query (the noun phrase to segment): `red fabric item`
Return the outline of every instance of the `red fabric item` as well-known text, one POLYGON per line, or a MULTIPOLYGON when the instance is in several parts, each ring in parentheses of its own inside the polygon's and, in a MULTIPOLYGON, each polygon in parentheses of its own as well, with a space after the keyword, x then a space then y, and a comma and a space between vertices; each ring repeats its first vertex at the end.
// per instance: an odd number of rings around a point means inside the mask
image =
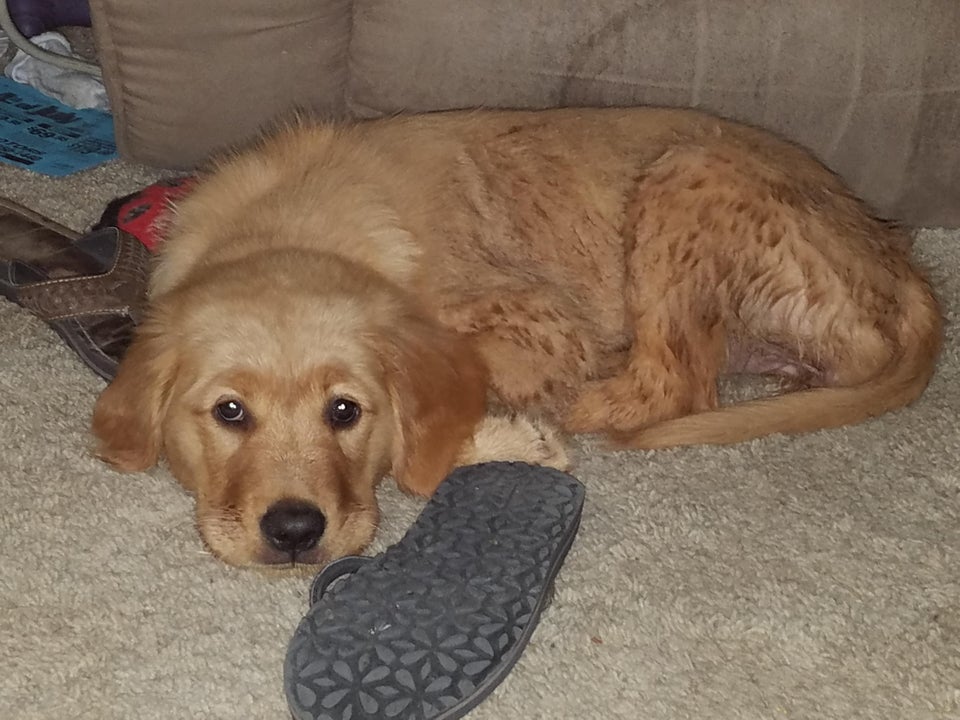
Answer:
POLYGON ((132 235, 142 242, 147 249, 153 252, 159 239, 157 228, 157 220, 169 209, 170 201, 183 196, 192 186, 194 179, 188 176, 161 181, 132 194, 120 197, 110 202, 94 229, 106 226, 113 226, 132 235))

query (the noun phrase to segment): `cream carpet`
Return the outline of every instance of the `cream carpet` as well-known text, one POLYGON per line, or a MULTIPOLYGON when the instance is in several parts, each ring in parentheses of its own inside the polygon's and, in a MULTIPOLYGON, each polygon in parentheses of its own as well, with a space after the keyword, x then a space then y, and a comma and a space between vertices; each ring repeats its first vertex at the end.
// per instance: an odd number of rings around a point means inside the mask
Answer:
MULTIPOLYGON (((470 715, 471 720, 583 719, 960 718, 960 361, 957 338, 950 336, 939 374, 921 401, 909 409, 857 427, 796 438, 773 438, 733 447, 645 453, 609 453, 585 443, 577 446, 578 474, 589 490, 582 528, 559 579, 556 598, 516 668, 494 694, 470 715)), ((44 325, 9 303, 0 301, 0 718, 7 720, 286 719, 280 672, 286 643, 305 608, 308 579, 234 570, 204 554, 192 523, 192 503, 164 469, 128 476, 117 475, 90 457, 87 421, 101 384, 44 325)), ((155 174, 120 162, 70 179, 54 181, 0 167, 0 192, 80 230, 95 220, 107 199, 147 183, 155 174)), ((919 254, 933 267, 952 319, 960 306, 960 233, 928 231, 920 235, 919 254)), ((378 548, 400 537, 419 505, 384 486, 385 517, 378 548)))

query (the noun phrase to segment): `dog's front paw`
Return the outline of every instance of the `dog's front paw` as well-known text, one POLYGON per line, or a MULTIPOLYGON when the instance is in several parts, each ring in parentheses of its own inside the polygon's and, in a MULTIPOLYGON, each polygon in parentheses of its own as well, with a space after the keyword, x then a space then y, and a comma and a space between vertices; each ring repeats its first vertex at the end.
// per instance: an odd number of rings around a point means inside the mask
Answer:
POLYGON ((544 421, 520 415, 507 417, 503 416, 487 416, 474 433, 473 446, 460 460, 464 464, 469 464, 493 461, 519 461, 542 465, 566 471, 570 466, 569 458, 565 447, 556 430, 544 421))

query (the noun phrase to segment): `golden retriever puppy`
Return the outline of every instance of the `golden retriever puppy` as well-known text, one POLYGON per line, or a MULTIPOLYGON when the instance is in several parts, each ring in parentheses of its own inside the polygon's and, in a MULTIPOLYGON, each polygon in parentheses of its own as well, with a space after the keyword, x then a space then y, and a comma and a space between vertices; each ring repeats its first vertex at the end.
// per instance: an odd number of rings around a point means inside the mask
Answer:
POLYGON ((141 470, 165 455, 174 474, 196 496, 199 532, 213 553, 233 564, 320 563, 364 549, 377 527, 376 485, 387 474, 412 493, 428 496, 455 465, 490 459, 518 459, 564 467, 567 458, 551 424, 567 432, 603 433, 632 448, 735 442, 771 433, 800 432, 857 422, 914 401, 928 384, 941 344, 941 312, 928 284, 910 262, 907 234, 875 217, 808 153, 766 133, 692 111, 657 109, 450 112, 337 125, 300 124, 218 163, 176 207, 150 284, 148 314, 115 379, 98 400, 92 424, 104 459, 123 470, 141 470), (788 379, 795 391, 729 406, 718 405, 717 380, 722 373, 769 373, 788 379))

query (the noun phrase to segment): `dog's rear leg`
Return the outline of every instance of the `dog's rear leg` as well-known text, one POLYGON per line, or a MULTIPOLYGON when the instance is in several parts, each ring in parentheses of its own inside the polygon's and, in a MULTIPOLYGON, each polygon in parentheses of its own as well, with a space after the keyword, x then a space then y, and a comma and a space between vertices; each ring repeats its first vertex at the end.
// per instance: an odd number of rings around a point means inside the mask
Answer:
POLYGON ((925 282, 912 270, 897 229, 873 220, 819 169, 814 181, 798 186, 786 173, 760 159, 729 150, 693 148, 664 154, 640 179, 625 224, 625 238, 636 241, 627 253, 627 311, 633 316, 634 344, 627 370, 611 380, 588 385, 572 407, 565 425, 567 430, 607 431, 634 447, 663 447, 696 443, 729 443, 777 432, 801 432, 857 422, 912 401, 923 390, 933 370, 939 346, 940 320, 936 302, 925 282), (728 363, 734 369, 787 375, 815 388, 717 409, 716 378, 728 363))
POLYGON ((728 304, 723 287, 731 275, 734 258, 720 250, 713 229, 698 222, 689 208, 676 208, 673 197, 667 197, 660 186, 671 179, 671 167, 660 168, 663 180, 655 172, 639 182, 623 228, 627 244, 625 296, 626 316, 632 336, 629 359, 622 370, 614 376, 584 384, 561 423, 570 432, 628 433, 668 419, 716 408, 718 403, 717 379, 726 362, 728 304))
POLYGON ((725 362, 726 348, 725 330, 720 313, 703 300, 699 290, 694 290, 690 271, 684 267, 672 267, 668 252, 659 261, 641 258, 635 250, 631 264, 643 264, 643 276, 634 275, 627 290, 628 316, 632 318, 633 337, 628 361, 620 372, 608 378, 583 384, 561 425, 569 432, 597 432, 620 433, 633 431, 663 420, 715 408, 718 402, 716 380, 725 362))

